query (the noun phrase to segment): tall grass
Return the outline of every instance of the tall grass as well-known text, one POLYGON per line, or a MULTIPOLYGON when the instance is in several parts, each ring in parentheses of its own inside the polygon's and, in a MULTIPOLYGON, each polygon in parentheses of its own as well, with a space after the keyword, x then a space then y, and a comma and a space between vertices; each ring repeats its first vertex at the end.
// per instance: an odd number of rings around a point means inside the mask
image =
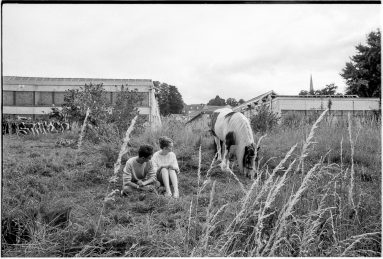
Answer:
POLYGON ((221 172, 212 145, 213 141, 206 131, 187 127, 173 118, 165 118, 162 129, 148 130, 139 135, 132 133, 125 146, 111 134, 97 147, 85 138, 78 159, 74 159, 76 152, 69 148, 53 149, 52 139, 23 139, 19 137, 7 142, 3 149, 13 151, 5 154, 4 165, 3 212, 8 216, 16 215, 44 204, 50 207, 58 207, 68 203, 73 207, 73 224, 64 229, 52 231, 46 226, 34 228, 31 242, 3 247, 2 256, 128 256, 132 257, 197 256, 381 256, 381 145, 380 124, 361 122, 351 118, 348 123, 336 125, 328 124, 324 116, 320 116, 311 126, 304 125, 300 128, 284 127, 267 132, 267 137, 256 134, 255 138, 261 148, 257 155, 260 161, 256 179, 250 180, 239 174, 236 167, 230 171, 221 172), (175 140, 175 150, 181 169, 179 177, 181 198, 177 200, 169 200, 157 195, 122 197, 109 192, 111 177, 119 166, 108 168, 102 158, 106 152, 113 153, 108 159, 114 162, 123 158, 117 153, 137 149, 140 144, 148 143, 158 147, 158 136, 167 135, 175 140), (20 156, 24 158, 23 163, 18 163, 20 156))
MULTIPOLYGON (((200 247, 198 255, 203 256, 323 256, 356 256, 373 256, 380 255, 380 249, 381 229, 380 225, 366 233, 367 229, 357 229, 353 232, 344 232, 344 226, 338 222, 347 222, 347 217, 353 219, 354 224, 361 223, 356 220, 358 212, 353 213, 356 205, 349 198, 349 203, 345 203, 347 196, 352 197, 352 192, 355 184, 353 176, 346 184, 340 180, 348 172, 338 165, 324 165, 325 153, 308 171, 304 170, 304 160, 309 154, 309 147, 314 144, 315 131, 324 117, 326 110, 314 124, 303 145, 299 157, 291 162, 282 176, 276 178, 275 174, 290 157, 297 145, 293 146, 281 162, 263 182, 259 178, 254 181, 250 189, 244 194, 244 198, 241 203, 241 209, 219 237, 209 243, 206 236, 214 230, 214 225, 205 226, 205 237, 200 247), (343 200, 343 204, 332 202, 338 198, 343 200), (330 188, 330 186, 339 186, 340 182, 342 189, 330 188), (305 195, 309 192, 314 195, 305 195), (299 163, 295 166, 297 159, 299 163)), ((213 187, 206 218, 210 217, 210 209, 214 193, 213 187)), ((351 154, 354 155, 354 148, 351 135, 351 121, 349 128, 351 147, 351 154)), ((351 163, 351 174, 353 174, 353 163, 351 163)))
POLYGON ((81 128, 81 131, 79 136, 78 145, 78 149, 80 149, 82 145, 82 141, 84 137, 86 125, 87 125, 87 120, 90 113, 90 108, 88 107, 87 109, 85 118, 83 124, 81 128))

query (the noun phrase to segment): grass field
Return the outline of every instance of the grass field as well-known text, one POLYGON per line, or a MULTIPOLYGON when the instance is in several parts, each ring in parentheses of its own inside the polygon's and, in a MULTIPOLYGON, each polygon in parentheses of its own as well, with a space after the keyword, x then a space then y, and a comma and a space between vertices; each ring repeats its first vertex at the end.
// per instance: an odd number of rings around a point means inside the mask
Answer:
MULTIPOLYGON (((135 133, 130 136, 129 151, 122 159, 123 165, 127 158, 135 155, 140 143, 150 143, 158 150, 158 136, 167 135, 175 140, 174 151, 178 158, 181 171, 179 177, 180 199, 169 199, 154 193, 125 197, 115 194, 113 200, 105 201, 105 197, 115 189, 121 189, 121 170, 117 183, 108 183, 122 143, 120 139, 106 138, 94 144, 85 137, 81 150, 63 144, 58 139, 77 140, 79 135, 75 132, 51 135, 18 137, 13 135, 3 136, 2 151, 2 218, 16 218, 27 226, 32 235, 31 240, 13 245, 2 244, 2 256, 30 257, 87 256, 247 256, 381 256, 381 133, 380 122, 342 124, 337 126, 329 126, 324 119, 316 124, 298 128, 279 128, 269 132, 260 142, 261 150, 259 155, 258 178, 253 181, 240 175, 237 168, 233 169, 234 173, 224 172, 213 162, 214 155, 213 139, 206 132, 185 127, 179 122, 163 119, 164 127, 156 132, 135 133), (50 211, 71 207, 71 224, 63 229, 54 229, 39 222, 38 211, 50 211)), ((255 134, 256 142, 262 137, 255 134)))

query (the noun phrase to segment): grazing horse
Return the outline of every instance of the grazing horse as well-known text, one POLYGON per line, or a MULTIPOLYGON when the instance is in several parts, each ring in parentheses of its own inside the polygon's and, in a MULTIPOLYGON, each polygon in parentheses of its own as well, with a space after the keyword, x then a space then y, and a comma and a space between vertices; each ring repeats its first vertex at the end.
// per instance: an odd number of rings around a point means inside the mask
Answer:
POLYGON ((211 131, 214 136, 218 152, 218 160, 222 159, 221 166, 222 169, 229 167, 229 161, 228 157, 233 146, 240 170, 247 177, 253 178, 254 174, 255 158, 256 153, 252 130, 248 119, 240 112, 233 112, 233 110, 229 108, 223 108, 214 111, 212 115, 211 131), (220 156, 223 151, 223 157, 220 156), (221 148, 221 143, 223 147, 221 148))

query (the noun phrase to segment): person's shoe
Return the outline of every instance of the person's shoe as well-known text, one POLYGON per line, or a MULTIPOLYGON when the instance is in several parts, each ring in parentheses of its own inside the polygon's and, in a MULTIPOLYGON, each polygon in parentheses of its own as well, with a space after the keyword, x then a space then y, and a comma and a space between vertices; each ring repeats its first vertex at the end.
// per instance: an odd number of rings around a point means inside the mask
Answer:
POLYGON ((173 195, 171 193, 167 192, 166 192, 164 196, 167 197, 171 197, 173 195))
POLYGON ((177 192, 176 191, 173 195, 174 198, 178 199, 179 197, 179 193, 177 192))

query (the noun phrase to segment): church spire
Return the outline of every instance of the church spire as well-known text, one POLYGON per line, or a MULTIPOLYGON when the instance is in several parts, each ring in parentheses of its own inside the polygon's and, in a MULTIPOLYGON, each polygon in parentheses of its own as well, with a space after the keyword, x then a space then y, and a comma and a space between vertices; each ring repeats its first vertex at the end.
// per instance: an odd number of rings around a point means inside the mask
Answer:
POLYGON ((310 73, 310 92, 309 92, 312 96, 314 94, 314 90, 313 85, 312 76, 310 73))

